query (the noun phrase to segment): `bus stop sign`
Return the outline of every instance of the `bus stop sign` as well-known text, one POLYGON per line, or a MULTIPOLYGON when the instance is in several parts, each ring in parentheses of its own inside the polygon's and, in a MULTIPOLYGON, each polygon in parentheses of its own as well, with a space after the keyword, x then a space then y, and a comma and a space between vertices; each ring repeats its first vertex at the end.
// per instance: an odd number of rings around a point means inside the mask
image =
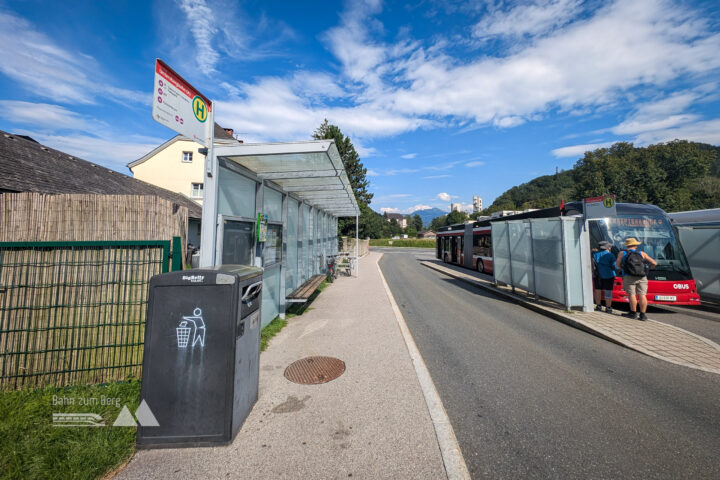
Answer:
POLYGON ((209 147, 212 128, 212 122, 209 118, 213 107, 212 102, 181 77, 160 59, 156 59, 152 114, 154 119, 160 123, 204 146, 209 147))
POLYGON ((584 213, 586 219, 612 217, 617 215, 615 195, 606 195, 598 197, 586 198, 584 201, 584 213))

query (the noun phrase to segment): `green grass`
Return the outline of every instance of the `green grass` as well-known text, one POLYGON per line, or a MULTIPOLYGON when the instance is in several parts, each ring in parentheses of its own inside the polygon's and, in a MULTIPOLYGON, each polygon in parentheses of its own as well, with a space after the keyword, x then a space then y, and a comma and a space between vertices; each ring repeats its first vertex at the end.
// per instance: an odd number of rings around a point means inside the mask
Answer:
POLYGON ((433 239, 425 239, 410 238, 406 239, 370 239, 370 246, 395 247, 403 247, 426 248, 436 248, 436 241, 433 239))
POLYGON ((116 468, 130 457, 134 450, 136 429, 131 427, 111 427, 124 405, 134 412, 139 405, 140 381, 129 381, 102 385, 59 388, 53 387, 0 392, 0 478, 11 479, 39 478, 46 479, 94 479, 116 468), (52 427, 53 413, 71 413, 96 413, 103 417, 105 427, 52 427), (62 405, 58 403, 62 399, 73 399, 74 404, 62 405), (107 405, 102 405, 103 399, 118 399, 107 405), (87 399, 85 404, 80 404, 82 399, 87 399))
POLYGON ((261 334, 261 340, 260 350, 265 351, 269 344, 269 340, 277 334, 283 328, 287 325, 287 320, 283 320, 278 316, 262 329, 261 334))

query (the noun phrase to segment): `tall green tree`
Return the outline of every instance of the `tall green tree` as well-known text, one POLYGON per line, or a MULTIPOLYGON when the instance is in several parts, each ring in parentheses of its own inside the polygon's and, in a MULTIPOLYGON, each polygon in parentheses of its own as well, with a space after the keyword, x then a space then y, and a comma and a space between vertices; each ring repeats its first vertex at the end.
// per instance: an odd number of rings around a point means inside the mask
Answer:
POLYGON ((316 129, 312 135, 314 139, 332 139, 334 140, 357 200, 369 205, 374 195, 368 191, 369 183, 367 179, 367 169, 363 166, 358 153, 357 153, 351 140, 342 133, 338 126, 330 124, 326 118, 323 123, 316 129))
MULTIPOLYGON (((360 237, 380 238, 385 234, 387 229, 386 222, 383 216, 372 210, 369 206, 373 194, 368 191, 369 183, 367 176, 367 170, 363 165, 357 152, 350 138, 345 136, 338 126, 330 124, 326 118, 323 123, 314 131, 312 137, 316 139, 330 139, 334 140, 347 174, 360 210, 360 214, 358 220, 360 237)), ((338 233, 342 235, 355 236, 355 218, 339 218, 338 223, 338 233)))

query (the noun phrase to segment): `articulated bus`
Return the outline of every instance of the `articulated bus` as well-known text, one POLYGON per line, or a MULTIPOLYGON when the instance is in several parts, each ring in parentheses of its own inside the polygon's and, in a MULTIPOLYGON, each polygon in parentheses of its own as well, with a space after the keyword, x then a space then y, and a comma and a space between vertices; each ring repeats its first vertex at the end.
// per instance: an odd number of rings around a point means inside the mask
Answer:
MULTIPOLYGON (((640 248, 657 261, 657 266, 648 272, 648 302, 653 304, 684 305, 700 305, 700 298, 686 256, 678 239, 677 233, 666 213, 661 208, 652 205, 617 203, 617 216, 590 220, 589 225, 591 248, 596 249, 600 241, 608 241, 613 245, 612 253, 616 255, 624 248, 625 238, 636 237, 642 244, 640 248)), ((448 226, 438 229, 436 243, 436 258, 454 264, 489 274, 493 272, 491 223, 497 221, 582 215, 583 202, 569 202, 562 208, 549 208, 498 218, 448 226)), ((622 286, 622 278, 617 276, 613 291, 613 302, 628 303, 627 295, 622 286)))

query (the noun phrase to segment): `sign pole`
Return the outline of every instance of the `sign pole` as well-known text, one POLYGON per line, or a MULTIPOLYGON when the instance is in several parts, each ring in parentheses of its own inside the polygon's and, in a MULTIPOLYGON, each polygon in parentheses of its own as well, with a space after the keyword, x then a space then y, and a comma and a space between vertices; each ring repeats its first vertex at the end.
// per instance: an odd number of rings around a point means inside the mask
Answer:
POLYGON ((208 147, 205 162, 205 167, 203 191, 202 221, 201 228, 201 243, 199 267, 208 267, 212 266, 216 263, 215 259, 218 221, 217 201, 218 197, 218 187, 217 180, 218 162, 214 152, 214 108, 209 112, 208 124, 206 127, 206 136, 208 143, 208 147))

